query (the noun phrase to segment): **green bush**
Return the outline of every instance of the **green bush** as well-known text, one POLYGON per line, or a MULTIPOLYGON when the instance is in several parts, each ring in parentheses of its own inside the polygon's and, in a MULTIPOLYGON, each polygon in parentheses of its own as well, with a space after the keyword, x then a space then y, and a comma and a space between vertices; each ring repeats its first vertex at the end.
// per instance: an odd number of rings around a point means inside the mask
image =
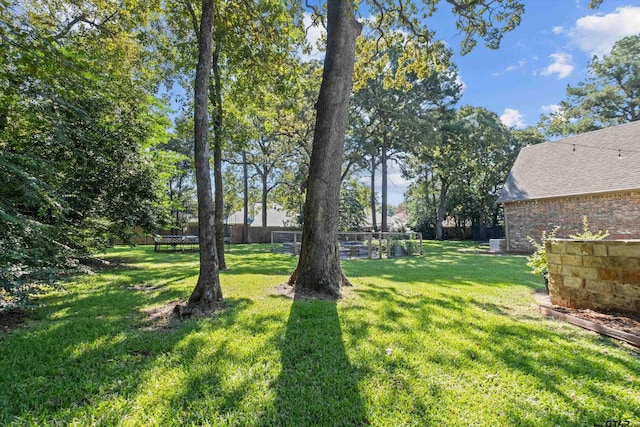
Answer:
POLYGON ((600 230, 594 233, 589 230, 588 220, 586 216, 583 216, 582 225, 583 228, 581 233, 570 235, 568 236, 573 239, 586 240, 601 240, 609 236, 608 230, 604 232, 600 230))
MULTIPOLYGON (((547 234, 546 231, 543 231, 540 242, 529 236, 526 237, 533 246, 534 246, 535 250, 533 254, 527 258, 527 264, 531 269, 531 274, 541 275, 546 278, 547 272, 547 263, 545 245, 545 240, 551 239, 555 238, 556 233, 560 227, 555 227, 551 232, 547 234)), ((601 240, 609 236, 609 232, 600 230, 596 232, 589 231, 589 227, 587 217, 583 215, 582 224, 582 230, 580 233, 569 235, 569 238, 581 240, 601 240)))
POLYGON ((527 264, 531 269, 531 273, 535 275, 541 275, 546 278, 547 272, 547 265, 545 244, 545 240, 555 238, 556 233, 560 227, 556 227, 548 234, 543 230, 540 243, 528 235, 527 238, 532 245, 534 246, 535 250, 533 254, 527 258, 527 264))

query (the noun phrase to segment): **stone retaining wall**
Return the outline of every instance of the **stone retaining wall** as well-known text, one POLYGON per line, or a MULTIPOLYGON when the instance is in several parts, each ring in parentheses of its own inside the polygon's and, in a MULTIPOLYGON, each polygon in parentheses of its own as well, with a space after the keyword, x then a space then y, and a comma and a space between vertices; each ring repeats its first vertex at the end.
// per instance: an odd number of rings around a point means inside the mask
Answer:
POLYGON ((549 290, 552 304, 565 307, 640 313, 640 240, 586 240, 550 239, 545 243, 549 276, 549 290))

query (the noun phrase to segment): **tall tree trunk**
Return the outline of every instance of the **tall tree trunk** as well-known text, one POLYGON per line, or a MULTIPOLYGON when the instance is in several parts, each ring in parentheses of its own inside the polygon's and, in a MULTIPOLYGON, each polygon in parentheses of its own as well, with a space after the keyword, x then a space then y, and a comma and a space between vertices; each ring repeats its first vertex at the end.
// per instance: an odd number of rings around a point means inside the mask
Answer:
POLYGON ((288 282, 298 288, 311 289, 336 296, 340 296, 340 287, 349 284, 341 269, 339 257, 338 244, 340 180, 344 146, 344 140, 348 117, 348 106, 352 89, 352 82, 355 58, 355 42, 363 27, 354 18, 354 4, 352 0, 328 0, 327 33, 327 47, 322 82, 317 103, 317 115, 310 164, 308 185, 304 211, 304 219, 301 251, 298 264, 288 282))
POLYGON ((9 110, 8 112, 8 107, 1 107, 0 110, 0 133, 2 133, 5 129, 7 125, 8 121, 8 116, 9 110))
POLYGON ((262 170, 264 171, 260 175, 262 183, 262 193, 261 197, 262 213, 262 225, 263 231, 266 230, 268 217, 267 213, 268 213, 267 201, 268 193, 268 184, 267 180, 268 174, 266 170, 262 170))
POLYGON ((382 174, 381 178, 382 190, 381 202, 382 206, 381 215, 381 231, 386 232, 388 231, 387 208, 387 199, 388 193, 387 187, 388 183, 387 162, 387 147, 386 134, 383 138, 383 144, 381 150, 381 158, 382 174))
MULTIPOLYGON (((177 207, 175 208, 176 212, 175 223, 172 223, 170 229, 170 233, 173 234, 177 234, 176 231, 176 226, 178 223, 179 218, 178 215, 178 211, 177 207)), ((173 200, 174 198, 173 193, 173 186, 172 184, 173 180, 169 180, 169 198, 172 208, 174 205, 173 200)))
POLYGON ((436 221, 436 240, 444 240, 444 229, 443 225, 445 212, 446 202, 446 198, 449 186, 448 182, 440 177, 441 184, 436 221))
POLYGON ((248 168, 246 156, 246 151, 242 151, 243 171, 243 205, 244 209, 243 216, 243 221, 241 241, 244 245, 250 242, 248 237, 249 233, 248 212, 249 206, 248 183, 248 168))
POLYGON ((226 270, 226 265, 224 247, 224 200, 223 196, 224 192, 222 174, 222 151, 223 137, 222 133, 223 121, 222 92, 220 72, 219 68, 220 42, 216 41, 215 47, 212 58, 213 90, 210 95, 213 107, 214 155, 214 173, 215 202, 214 207, 216 239, 216 248, 218 256, 219 270, 226 270))
POLYGON ((195 162, 198 203, 200 266, 198 281, 188 301, 190 306, 197 306, 204 309, 213 309, 223 298, 220 284, 215 239, 213 200, 210 172, 208 140, 208 114, 207 110, 208 100, 209 76, 212 63, 212 36, 214 9, 213 0, 203 0, 201 22, 198 40, 199 57, 196 69, 194 115, 195 162))
POLYGON ((372 227, 373 231, 377 231, 376 205, 375 190, 375 182, 376 162, 375 155, 372 155, 371 160, 371 172, 370 191, 371 193, 370 198, 372 218, 372 227))

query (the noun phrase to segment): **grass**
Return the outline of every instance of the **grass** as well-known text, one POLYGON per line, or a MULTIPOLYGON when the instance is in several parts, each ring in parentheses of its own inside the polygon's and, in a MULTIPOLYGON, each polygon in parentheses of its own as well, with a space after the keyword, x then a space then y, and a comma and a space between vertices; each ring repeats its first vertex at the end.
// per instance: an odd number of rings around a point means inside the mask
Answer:
POLYGON ((226 256, 230 270, 220 275, 228 308, 211 319, 187 320, 173 327, 157 330, 145 328, 145 310, 189 295, 198 276, 197 253, 153 252, 153 247, 115 248, 103 257, 124 262, 128 267, 102 271, 98 275, 80 277, 40 297, 41 306, 23 328, 0 337, 0 425, 181 425, 296 426, 312 425, 585 426, 616 420, 640 424, 640 361, 638 353, 618 342, 569 325, 548 320, 531 307, 533 290, 543 284, 527 272, 524 257, 478 255, 468 244, 425 242, 425 256, 382 260, 347 260, 342 266, 354 285, 339 302, 292 300, 274 294, 273 288, 285 280, 295 265, 295 258, 270 253, 267 245, 234 246, 226 256))

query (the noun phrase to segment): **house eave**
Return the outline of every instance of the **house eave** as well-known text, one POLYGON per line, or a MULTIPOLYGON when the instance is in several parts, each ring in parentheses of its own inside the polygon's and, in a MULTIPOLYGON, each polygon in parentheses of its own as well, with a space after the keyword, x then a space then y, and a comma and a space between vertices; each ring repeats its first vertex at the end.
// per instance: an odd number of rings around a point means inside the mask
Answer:
POLYGON ((628 192, 640 192, 640 187, 634 187, 632 188, 627 188, 594 192, 586 193, 570 193, 559 195, 531 198, 522 199, 506 200, 498 200, 497 203, 505 205, 510 203, 531 202, 542 201, 546 201, 570 198, 576 198, 592 196, 604 196, 628 192))

